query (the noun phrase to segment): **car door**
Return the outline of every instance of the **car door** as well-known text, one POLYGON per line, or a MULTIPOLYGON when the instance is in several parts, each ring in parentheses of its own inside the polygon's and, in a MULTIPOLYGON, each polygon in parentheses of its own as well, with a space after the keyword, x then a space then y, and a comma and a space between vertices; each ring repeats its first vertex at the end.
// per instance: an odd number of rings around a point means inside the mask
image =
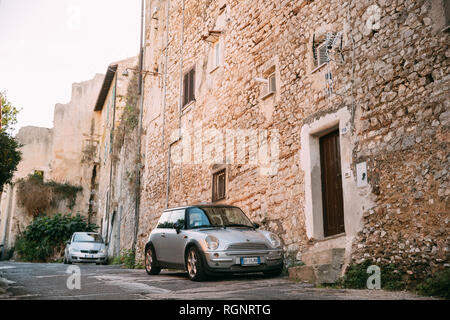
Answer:
POLYGON ((172 227, 172 229, 167 229, 166 235, 167 243, 167 262, 180 265, 184 264, 184 250, 185 244, 187 240, 185 226, 186 226, 185 221, 185 209, 181 209, 172 211, 170 218, 170 223, 169 223, 172 227), (178 234, 176 229, 176 225, 180 226, 180 231, 178 234))
POLYGON ((170 231, 171 227, 170 221, 171 211, 165 211, 161 216, 160 220, 158 221, 157 228, 153 231, 151 240, 155 250, 156 256, 158 261, 167 262, 167 258, 168 254, 167 249, 168 245, 167 244, 167 240, 166 236, 168 231, 170 231))

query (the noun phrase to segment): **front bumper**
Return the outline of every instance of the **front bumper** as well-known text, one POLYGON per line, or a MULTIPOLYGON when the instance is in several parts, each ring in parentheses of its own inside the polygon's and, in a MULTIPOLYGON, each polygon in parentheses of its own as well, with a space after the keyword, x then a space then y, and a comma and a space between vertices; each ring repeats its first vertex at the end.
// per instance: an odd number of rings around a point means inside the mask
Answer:
POLYGON ((71 262, 93 263, 103 263, 107 262, 108 258, 109 257, 105 254, 94 254, 76 253, 72 253, 71 252, 70 257, 71 262))
POLYGON ((207 270, 210 273, 248 273, 269 271, 273 270, 277 270, 283 267, 283 251, 280 249, 274 249, 272 250, 250 251, 208 251, 204 253, 207 270), (252 257, 259 258, 259 263, 252 265, 242 265, 242 258, 254 258, 252 257))

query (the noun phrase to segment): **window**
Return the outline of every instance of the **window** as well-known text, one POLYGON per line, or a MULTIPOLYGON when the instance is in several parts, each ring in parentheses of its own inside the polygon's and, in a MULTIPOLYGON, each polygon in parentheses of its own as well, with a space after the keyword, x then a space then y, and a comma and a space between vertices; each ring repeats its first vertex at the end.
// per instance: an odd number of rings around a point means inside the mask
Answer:
POLYGON ((215 202, 220 200, 225 199, 226 193, 226 171, 225 169, 213 174, 213 188, 212 201, 215 202))
POLYGON ((183 107, 190 103, 190 102, 195 100, 195 67, 194 67, 188 71, 184 76, 183 83, 183 107))
POLYGON ((171 213, 170 211, 168 212, 164 212, 161 217, 158 223, 157 228, 160 228, 165 229, 170 228, 170 217, 171 213))
POLYGON ((174 210, 176 211, 172 211, 170 217, 168 221, 168 227, 171 228, 175 228, 177 225, 181 228, 179 229, 184 229, 185 225, 185 210, 174 210))
POLYGON ((188 228, 190 229, 197 228, 205 226, 210 226, 211 224, 208 217, 204 211, 205 210, 203 210, 199 208, 191 208, 190 210, 189 208, 188 228))

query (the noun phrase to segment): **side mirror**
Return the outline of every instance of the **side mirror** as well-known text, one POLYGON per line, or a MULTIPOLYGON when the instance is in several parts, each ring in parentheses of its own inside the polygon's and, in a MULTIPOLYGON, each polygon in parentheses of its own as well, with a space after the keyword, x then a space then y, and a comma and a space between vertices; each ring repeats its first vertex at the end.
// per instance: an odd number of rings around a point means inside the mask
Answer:
POLYGON ((258 223, 253 223, 254 228, 258 229, 260 226, 258 223))
POLYGON ((105 242, 105 246, 108 246, 109 244, 109 242, 105 242))
POLYGON ((183 224, 182 223, 178 223, 178 222, 174 224, 174 229, 175 229, 177 234, 179 234, 180 233, 182 228, 183 228, 183 224))
POLYGON ((69 245, 72 243, 69 241, 67 241, 66 244, 69 245))

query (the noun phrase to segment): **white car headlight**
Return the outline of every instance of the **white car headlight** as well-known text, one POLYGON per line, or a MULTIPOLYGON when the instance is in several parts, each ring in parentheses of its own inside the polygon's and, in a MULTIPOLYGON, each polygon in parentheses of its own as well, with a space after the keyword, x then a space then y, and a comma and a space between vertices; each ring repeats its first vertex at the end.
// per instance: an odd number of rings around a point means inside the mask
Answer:
POLYGON ((100 249, 99 252, 101 254, 106 254, 106 247, 104 247, 100 249))
POLYGON ((80 249, 72 248, 71 247, 69 251, 73 253, 80 253, 81 252, 80 249))
POLYGON ((216 237, 212 235, 208 235, 205 240, 207 244, 208 248, 208 249, 212 250, 216 250, 217 249, 219 245, 219 241, 216 237))
POLYGON ((273 233, 269 233, 268 236, 268 238, 273 247, 281 247, 281 240, 277 235, 273 233))

